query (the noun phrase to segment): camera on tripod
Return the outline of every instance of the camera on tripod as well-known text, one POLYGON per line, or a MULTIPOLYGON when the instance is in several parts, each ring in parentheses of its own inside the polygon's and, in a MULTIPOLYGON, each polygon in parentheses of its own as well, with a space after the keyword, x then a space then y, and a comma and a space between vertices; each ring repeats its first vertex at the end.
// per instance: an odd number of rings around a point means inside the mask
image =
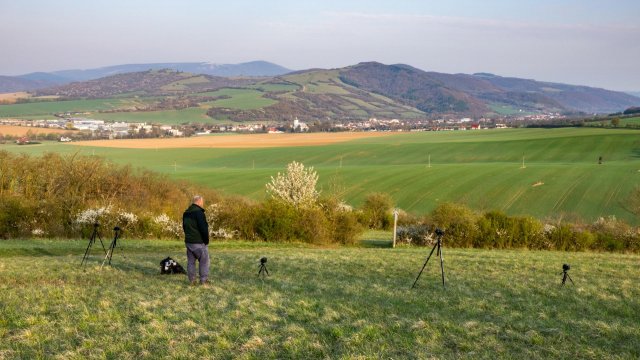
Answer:
POLYGON ((100 225, 96 220, 93 225, 93 231, 89 239, 89 242, 84 254, 81 264, 82 267, 86 262, 88 258, 91 248, 96 241, 99 240, 103 250, 105 257, 101 267, 102 268, 108 260, 108 265, 111 265, 111 260, 119 238, 121 234, 121 228, 116 225, 113 229, 114 233, 114 237, 109 246, 107 251, 104 245, 103 241, 98 229, 100 225))
POLYGON ((259 267, 258 276, 262 275, 263 278, 266 274, 268 277, 269 273, 268 270, 266 266, 267 261, 267 257, 261 257, 260 259, 260 263, 259 267))
POLYGON ((436 242, 434 245, 423 266, 415 280, 412 286, 413 289, 416 286, 417 282, 434 252, 436 250, 436 256, 440 256, 440 265, 441 269, 442 281, 443 289, 445 286, 445 282, 444 263, 442 251, 442 238, 446 232, 442 229, 437 226, 434 231, 436 235, 436 242))
POLYGON ((575 285, 568 272, 570 269, 570 265, 565 263, 565 264, 562 265, 563 272, 560 274, 563 275, 563 276, 561 284, 563 287, 565 284, 567 279, 569 279, 572 284, 575 285))

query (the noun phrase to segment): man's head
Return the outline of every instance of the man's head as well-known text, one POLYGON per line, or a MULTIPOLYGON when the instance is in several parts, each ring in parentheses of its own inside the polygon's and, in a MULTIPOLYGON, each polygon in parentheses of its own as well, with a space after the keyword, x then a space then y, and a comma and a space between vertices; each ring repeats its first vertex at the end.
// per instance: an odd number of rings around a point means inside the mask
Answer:
POLYGON ((204 207, 204 202, 203 197, 199 195, 195 195, 192 200, 192 203, 201 207, 204 207))

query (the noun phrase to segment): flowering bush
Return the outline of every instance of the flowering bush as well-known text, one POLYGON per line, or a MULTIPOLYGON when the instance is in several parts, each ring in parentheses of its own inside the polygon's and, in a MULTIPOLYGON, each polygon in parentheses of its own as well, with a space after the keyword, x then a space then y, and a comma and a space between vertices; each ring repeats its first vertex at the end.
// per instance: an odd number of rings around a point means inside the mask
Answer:
POLYGON ((223 228, 219 228, 216 230, 212 230, 210 227, 209 233, 210 231, 210 236, 217 239, 223 239, 228 240, 236 238, 238 234, 238 231, 225 229, 223 228))
POLYGON ((32 230, 31 234, 34 236, 39 237, 43 237, 41 236, 45 235, 45 231, 39 228, 36 228, 32 230))
POLYGON ((155 225, 159 228, 161 237, 164 236, 169 236, 175 238, 181 238, 183 230, 182 229, 182 224, 178 222, 171 219, 167 214, 164 213, 157 216, 153 217, 153 221, 155 225))
POLYGON ((312 167, 306 168, 302 163, 294 162, 287 165, 287 171, 283 174, 279 173, 275 178, 271 176, 271 182, 266 185, 266 190, 268 195, 275 200, 281 201, 298 208, 309 207, 316 204, 319 194, 316 187, 318 176, 312 167))
POLYGON ((119 211, 117 214, 117 218, 116 220, 118 225, 122 227, 125 226, 129 226, 134 225, 138 220, 138 216, 133 213, 128 212, 124 211, 119 211))
POLYGON ((98 223, 105 220, 107 215, 111 214, 111 206, 105 206, 107 207, 93 208, 86 209, 80 212, 76 215, 75 222, 80 225, 84 225, 98 223))
POLYGON ((434 236, 429 226, 424 224, 415 224, 417 225, 399 226, 397 229, 396 234, 398 243, 403 243, 417 245, 421 246, 433 244, 434 236))

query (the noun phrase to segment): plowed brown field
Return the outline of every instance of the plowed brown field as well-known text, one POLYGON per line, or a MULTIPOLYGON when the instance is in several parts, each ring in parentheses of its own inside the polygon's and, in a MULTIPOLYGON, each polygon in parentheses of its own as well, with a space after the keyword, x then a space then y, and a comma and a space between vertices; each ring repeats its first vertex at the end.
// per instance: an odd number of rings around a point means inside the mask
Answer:
POLYGON ((324 145, 358 139, 393 135, 395 133, 367 132, 342 132, 338 133, 281 134, 260 134, 238 135, 203 136, 184 138, 154 139, 132 139, 74 142, 73 145, 121 148, 137 148, 141 149, 156 148, 250 148, 324 145))

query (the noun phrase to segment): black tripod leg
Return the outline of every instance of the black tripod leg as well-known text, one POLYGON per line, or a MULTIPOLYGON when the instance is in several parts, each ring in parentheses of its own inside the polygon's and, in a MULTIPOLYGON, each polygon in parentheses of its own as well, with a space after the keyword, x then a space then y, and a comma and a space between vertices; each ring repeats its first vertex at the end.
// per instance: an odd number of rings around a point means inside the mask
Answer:
POLYGON ((92 245, 93 240, 91 238, 87 247, 81 263, 81 266, 83 266, 88 255, 90 249, 92 245))
POLYGON ((411 288, 413 289, 426 266, 429 260, 432 255, 438 244, 436 243, 432 249, 423 266, 421 270, 415 280, 411 288))
POLYGON ((442 249, 441 248, 440 241, 438 244, 438 250, 440 257, 441 269, 442 279, 443 289, 445 286, 445 277, 443 261, 442 249))
POLYGON ((101 243, 103 250, 106 256, 107 252, 107 251, 105 247, 102 239, 100 235, 98 234, 97 236, 101 243))
POLYGON ((116 231, 116 234, 110 246, 108 264, 111 265, 111 261, 113 253, 117 245, 117 242, 119 234, 116 231))
POLYGON ((95 228, 94 231, 91 236, 89 240, 89 242, 82 260, 81 265, 82 266, 84 265, 85 261, 86 260, 89 253, 90 249, 95 241, 96 233, 95 228))
POLYGON ((568 274, 567 272, 567 276, 568 278, 575 287, 575 284, 571 278, 568 274))
POLYGON ((267 276, 269 276, 269 273, 267 267, 266 269, 266 265, 264 269, 265 271, 267 276))

